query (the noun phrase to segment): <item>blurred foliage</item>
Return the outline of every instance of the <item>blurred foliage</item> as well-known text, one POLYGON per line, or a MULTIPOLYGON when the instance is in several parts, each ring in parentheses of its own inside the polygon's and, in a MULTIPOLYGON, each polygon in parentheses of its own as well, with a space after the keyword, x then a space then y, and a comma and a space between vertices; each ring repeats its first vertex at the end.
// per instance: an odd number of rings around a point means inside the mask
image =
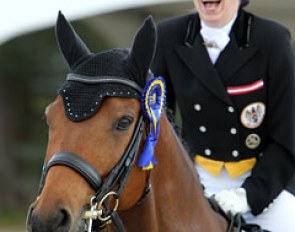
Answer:
POLYGON ((8 209, 6 210, 1 210, 0 215, 0 225, 5 225, 7 227, 13 226, 14 227, 18 225, 20 225, 24 224, 24 217, 23 212, 20 212, 12 209, 8 209))

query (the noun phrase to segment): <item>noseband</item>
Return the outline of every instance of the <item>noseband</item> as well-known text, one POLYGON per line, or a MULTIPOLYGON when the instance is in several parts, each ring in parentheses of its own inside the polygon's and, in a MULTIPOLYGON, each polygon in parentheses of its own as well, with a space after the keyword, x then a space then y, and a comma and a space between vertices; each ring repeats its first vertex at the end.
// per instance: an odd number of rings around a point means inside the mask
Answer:
MULTIPOLYGON (((39 186, 38 195, 40 195, 45 184, 47 174, 50 168, 54 166, 65 166, 74 170, 82 176, 90 185, 95 190, 95 194, 91 199, 90 203, 91 207, 90 211, 86 211, 84 218, 85 219, 89 220, 87 227, 88 227, 88 231, 92 231, 92 221, 95 220, 98 222, 98 231, 105 227, 109 223, 112 221, 116 227, 118 231, 122 232, 125 231, 124 227, 116 211, 119 199, 126 183, 132 167, 142 138, 144 127, 144 117, 142 113, 138 120, 132 137, 121 158, 112 170, 108 173, 106 177, 102 178, 92 165, 77 155, 69 152, 60 151, 55 154, 52 157, 43 167, 41 180, 39 186), (111 195, 115 200, 115 207, 110 210, 107 201, 111 195)), ((115 77, 91 77, 72 74, 68 74, 67 79, 86 83, 116 83, 126 85, 132 88, 141 94, 142 90, 135 82, 126 79, 115 77)), ((148 180, 141 199, 148 193, 150 186, 148 180)))

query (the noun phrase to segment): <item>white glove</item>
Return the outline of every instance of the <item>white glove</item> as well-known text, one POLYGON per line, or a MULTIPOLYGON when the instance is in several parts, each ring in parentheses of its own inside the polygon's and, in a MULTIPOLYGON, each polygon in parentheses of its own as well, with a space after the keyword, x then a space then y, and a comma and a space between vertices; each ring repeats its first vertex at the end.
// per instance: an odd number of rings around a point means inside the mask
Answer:
POLYGON ((224 190, 214 195, 215 200, 216 200, 219 205, 226 213, 230 213, 233 215, 239 214, 237 213, 243 214, 250 211, 251 210, 248 204, 247 199, 246 192, 244 188, 237 188, 239 189, 224 190))

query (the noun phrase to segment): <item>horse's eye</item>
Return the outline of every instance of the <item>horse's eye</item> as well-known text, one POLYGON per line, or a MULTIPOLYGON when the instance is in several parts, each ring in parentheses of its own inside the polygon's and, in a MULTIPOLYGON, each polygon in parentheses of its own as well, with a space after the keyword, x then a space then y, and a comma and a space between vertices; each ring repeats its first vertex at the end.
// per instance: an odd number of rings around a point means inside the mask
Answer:
POLYGON ((115 125, 115 129, 121 131, 127 130, 133 122, 134 120, 134 118, 129 116, 124 116, 120 118, 115 125))

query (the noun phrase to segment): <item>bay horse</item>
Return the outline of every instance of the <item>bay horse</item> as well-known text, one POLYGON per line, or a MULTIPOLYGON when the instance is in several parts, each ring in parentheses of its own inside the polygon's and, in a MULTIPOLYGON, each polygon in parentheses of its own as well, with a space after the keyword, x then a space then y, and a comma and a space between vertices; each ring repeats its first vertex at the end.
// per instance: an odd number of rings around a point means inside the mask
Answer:
POLYGON ((144 141, 151 130, 151 125, 143 114, 141 94, 148 80, 153 78, 149 69, 155 53, 156 31, 152 17, 147 18, 136 33, 131 49, 112 49, 99 53, 92 53, 60 12, 56 27, 56 34, 61 52, 69 66, 70 72, 56 99, 46 109, 45 114, 49 128, 48 145, 37 199, 29 208, 27 223, 27 231, 32 232, 98 231, 159 232, 227 232, 228 224, 226 219, 214 211, 203 194, 203 189, 193 164, 164 111, 159 121, 160 131, 154 151, 154 157, 157 162, 152 169, 143 170, 137 163, 145 145, 144 141))

